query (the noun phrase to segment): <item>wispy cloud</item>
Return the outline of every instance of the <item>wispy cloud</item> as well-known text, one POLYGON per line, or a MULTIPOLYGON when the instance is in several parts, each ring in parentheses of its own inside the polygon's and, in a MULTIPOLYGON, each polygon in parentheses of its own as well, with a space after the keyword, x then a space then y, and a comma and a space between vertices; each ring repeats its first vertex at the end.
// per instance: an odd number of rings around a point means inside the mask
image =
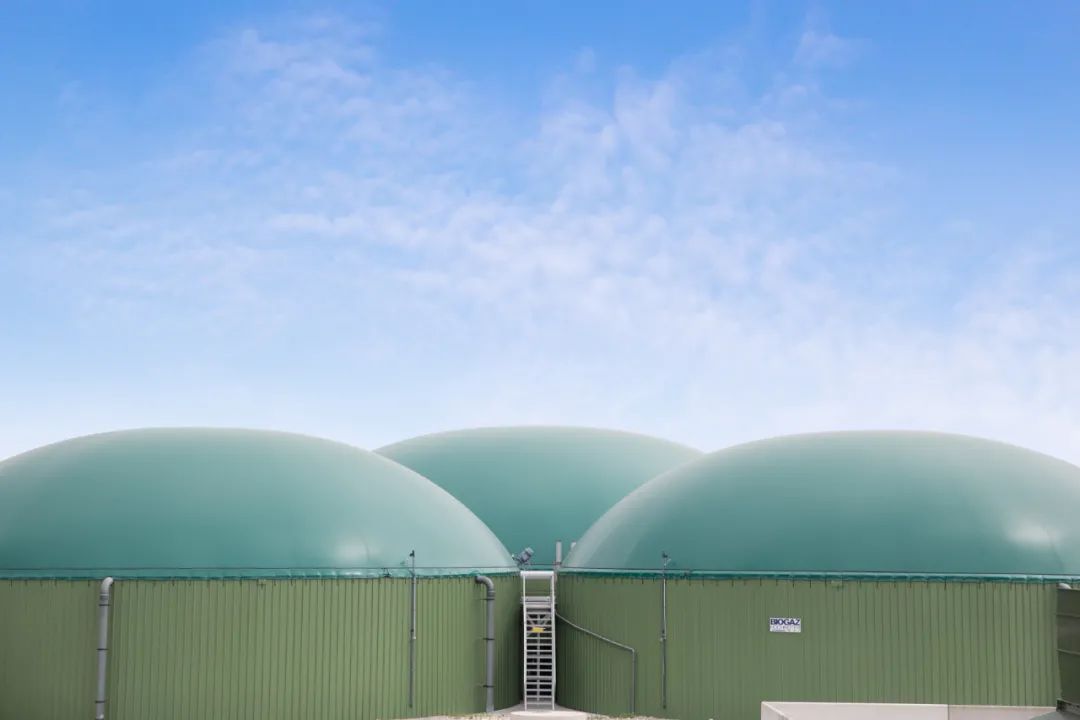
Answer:
MULTIPOLYGON (((38 210, 21 228, 20 271, 53 291, 62 316, 123 351, 201 385, 198 403, 182 400, 183 389, 158 388, 165 402, 139 402, 160 375, 108 378, 125 424, 208 422, 279 425, 374 445, 414 433, 455 426, 509 422, 587 422, 655 432, 708 447, 782 432, 845 427, 896 426, 966 431, 1012 440, 1080 460, 1080 383, 1074 372, 1080 351, 1072 309, 1080 299, 1075 258, 1031 254, 1020 237, 977 273, 951 271, 945 260, 975 254, 970 234, 904 218, 900 171, 858 151, 821 121, 838 110, 811 82, 818 68, 856 61, 859 44, 819 30, 805 32, 769 92, 754 96, 730 47, 686 56, 655 76, 628 67, 597 85, 595 56, 568 57, 569 74, 551 82, 538 115, 523 118, 481 87, 438 67, 401 67, 380 56, 377 27, 319 18, 239 30, 208 43, 179 74, 165 101, 186 105, 208 97, 197 123, 162 137, 159 151, 122 168, 82 168, 79 182, 20 200, 38 210)), ((27 434, 6 440, 8 451, 57 433, 43 413, 27 434)), ((115 410, 82 416, 78 431, 118 422, 115 410)))
POLYGON ((857 61, 869 48, 869 43, 865 39, 841 36, 832 31, 828 17, 821 8, 816 8, 807 15, 802 32, 798 40, 793 57, 793 63, 796 67, 809 70, 817 70, 843 68, 857 61))
POLYGON ((795 52, 795 60, 797 64, 813 68, 830 67, 841 67, 854 62, 865 48, 865 43, 854 39, 844 38, 825 30, 807 28, 802 34, 795 52))

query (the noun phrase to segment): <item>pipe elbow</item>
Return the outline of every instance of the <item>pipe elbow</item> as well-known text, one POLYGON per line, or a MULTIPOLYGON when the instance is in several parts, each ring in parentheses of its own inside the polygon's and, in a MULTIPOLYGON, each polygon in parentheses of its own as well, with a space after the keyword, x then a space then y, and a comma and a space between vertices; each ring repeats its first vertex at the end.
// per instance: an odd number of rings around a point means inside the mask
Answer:
POLYGON ((487 590, 487 595, 488 599, 494 599, 495 595, 495 588, 493 580, 489 577, 484 575, 474 576, 474 580, 477 584, 481 584, 485 586, 487 590))
POLYGON ((100 585, 100 596, 102 600, 108 600, 114 579, 110 576, 103 579, 100 585))

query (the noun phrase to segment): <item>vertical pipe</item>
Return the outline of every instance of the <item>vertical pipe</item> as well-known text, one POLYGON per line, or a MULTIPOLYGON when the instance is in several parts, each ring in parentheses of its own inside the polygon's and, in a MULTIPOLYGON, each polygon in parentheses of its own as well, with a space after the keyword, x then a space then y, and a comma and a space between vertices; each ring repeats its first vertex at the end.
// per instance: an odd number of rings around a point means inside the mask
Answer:
POLYGON ((661 680, 662 702, 662 707, 666 709, 668 705, 667 670, 667 568, 670 561, 669 555, 663 551, 662 556, 663 561, 662 576, 661 631, 660 639, 661 645, 661 668, 662 676, 661 680))
POLYGON ((104 720, 105 716, 106 694, 106 680, 108 645, 108 628, 111 592, 111 587, 114 581, 112 577, 105 577, 100 586, 98 608, 99 606, 97 666, 97 690, 95 704, 95 720, 104 720))
POLYGON ((415 549, 409 555, 411 562, 410 623, 409 653, 408 700, 408 708, 414 708, 415 686, 415 676, 416 654, 415 650, 417 619, 417 583, 415 549))
POLYGON ((494 713, 494 667, 495 645, 495 619, 494 614, 495 606, 495 586, 490 577, 479 575, 474 578, 476 583, 484 585, 487 589, 486 596, 486 630, 485 634, 486 648, 486 673, 485 677, 486 713, 494 713))
POLYGON ((562 541, 556 541, 555 546, 555 561, 554 566, 557 571, 562 563, 562 541))

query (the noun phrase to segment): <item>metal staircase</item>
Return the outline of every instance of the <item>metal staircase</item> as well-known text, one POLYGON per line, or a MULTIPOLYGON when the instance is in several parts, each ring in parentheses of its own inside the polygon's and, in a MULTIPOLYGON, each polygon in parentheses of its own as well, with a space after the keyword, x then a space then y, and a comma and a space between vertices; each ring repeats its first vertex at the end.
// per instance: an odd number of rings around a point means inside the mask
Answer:
POLYGON ((536 571, 526 570, 521 572, 522 586, 524 672, 523 682, 524 700, 525 709, 555 709, 555 573, 551 571, 536 571))

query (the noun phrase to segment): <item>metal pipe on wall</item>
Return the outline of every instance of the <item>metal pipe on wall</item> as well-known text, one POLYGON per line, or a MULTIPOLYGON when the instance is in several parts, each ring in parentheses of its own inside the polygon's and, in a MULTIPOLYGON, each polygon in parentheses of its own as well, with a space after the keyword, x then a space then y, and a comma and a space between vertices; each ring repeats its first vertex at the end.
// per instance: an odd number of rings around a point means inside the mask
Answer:
POLYGON ((491 578, 483 575, 477 575, 474 579, 476 583, 484 585, 487 589, 486 596, 486 630, 485 634, 486 648, 486 673, 485 678, 486 712, 490 713, 494 712, 494 675, 495 653, 495 587, 491 578))
POLYGON ((631 656, 630 710, 631 715, 636 714, 636 650, 632 647, 619 642, 576 624, 570 621, 556 611, 556 618, 573 628, 589 636, 629 652, 631 656))
POLYGON ((666 709, 668 704, 667 689, 667 568, 670 561, 669 555, 663 551, 662 556, 663 561, 662 576, 661 631, 660 639, 661 645, 661 691, 662 707, 666 709))
POLYGON ((97 665, 97 690, 95 702, 95 720, 104 720, 105 716, 108 643, 108 627, 111 596, 111 588, 114 581, 112 577, 106 577, 102 581, 100 586, 98 608, 99 606, 97 665))
POLYGON ((409 655, 408 696, 408 707, 412 709, 414 705, 415 687, 415 675, 416 657, 415 646, 417 634, 417 583, 415 550, 412 550, 409 555, 411 562, 410 622, 409 655))

